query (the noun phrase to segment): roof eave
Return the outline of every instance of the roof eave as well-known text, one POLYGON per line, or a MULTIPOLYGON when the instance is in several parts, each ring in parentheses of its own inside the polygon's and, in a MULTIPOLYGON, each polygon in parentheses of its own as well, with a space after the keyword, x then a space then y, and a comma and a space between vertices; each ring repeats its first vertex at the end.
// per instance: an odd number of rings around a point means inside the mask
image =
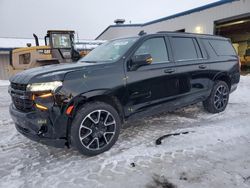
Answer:
POLYGON ((116 25, 111 25, 107 27, 104 31, 95 38, 95 40, 99 40, 99 36, 100 38, 105 32, 111 28, 122 27, 140 27, 144 24, 119 24, 121 25, 118 24, 116 25))

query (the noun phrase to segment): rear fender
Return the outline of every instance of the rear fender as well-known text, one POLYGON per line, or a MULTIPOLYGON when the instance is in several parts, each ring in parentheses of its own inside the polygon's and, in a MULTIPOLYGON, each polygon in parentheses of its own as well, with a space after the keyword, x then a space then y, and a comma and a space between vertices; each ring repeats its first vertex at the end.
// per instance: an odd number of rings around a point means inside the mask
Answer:
POLYGON ((228 73, 224 72, 219 72, 221 73, 217 73, 213 78, 213 81, 220 80, 226 82, 230 90, 231 86, 231 78, 228 73))

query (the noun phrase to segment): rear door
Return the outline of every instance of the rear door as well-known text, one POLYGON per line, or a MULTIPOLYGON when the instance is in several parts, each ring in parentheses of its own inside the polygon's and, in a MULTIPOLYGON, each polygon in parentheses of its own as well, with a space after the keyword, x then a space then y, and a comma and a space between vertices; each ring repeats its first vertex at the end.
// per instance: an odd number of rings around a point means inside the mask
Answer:
POLYGON ((195 37, 183 36, 180 35, 170 36, 171 45, 173 53, 175 63, 177 68, 176 69, 179 81, 179 93, 183 95, 191 95, 195 97, 202 96, 206 95, 209 88, 208 86, 209 82, 209 75, 210 73, 209 68, 209 64, 207 64, 207 55, 203 47, 199 42, 199 39, 195 37))
MULTIPOLYGON (((146 38, 139 43, 137 47, 131 54, 130 59, 135 55, 145 54, 149 54, 152 56, 153 60, 152 64, 140 67, 136 70, 130 70, 129 66, 126 67, 127 71, 126 73, 127 79, 127 106, 125 109, 125 113, 127 109, 127 114, 133 113, 142 110, 146 107, 161 103, 167 100, 173 100, 178 93, 178 80, 175 74, 176 74, 175 64, 172 59, 168 38, 161 36, 152 36, 146 38)), ((127 64, 128 66, 130 60, 128 58, 127 64)))

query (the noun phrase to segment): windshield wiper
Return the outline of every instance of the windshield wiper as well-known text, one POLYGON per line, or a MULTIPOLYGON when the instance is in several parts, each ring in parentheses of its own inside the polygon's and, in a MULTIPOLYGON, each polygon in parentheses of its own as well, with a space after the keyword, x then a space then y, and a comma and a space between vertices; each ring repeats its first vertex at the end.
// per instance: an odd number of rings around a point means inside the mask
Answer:
POLYGON ((83 61, 85 60, 79 62, 86 63, 96 63, 96 61, 83 61))
POLYGON ((107 59, 109 60, 102 60, 90 61, 86 61, 82 60, 81 62, 91 63, 104 62, 112 62, 114 60, 110 59, 107 59))

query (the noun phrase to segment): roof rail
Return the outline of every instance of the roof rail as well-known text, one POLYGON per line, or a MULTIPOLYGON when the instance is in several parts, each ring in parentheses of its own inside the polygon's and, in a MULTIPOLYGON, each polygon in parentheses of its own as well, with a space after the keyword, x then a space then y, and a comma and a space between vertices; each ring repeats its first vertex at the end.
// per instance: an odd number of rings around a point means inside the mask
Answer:
POLYGON ((191 34, 198 34, 196 33, 182 32, 178 31, 159 31, 156 33, 178 33, 191 34))
POLYGON ((175 33, 177 32, 171 31, 159 31, 156 33, 175 33))
MULTIPOLYGON (((188 35, 197 35, 206 36, 221 37, 221 36, 211 34, 197 33, 184 32, 180 32, 182 33, 185 35, 185 34, 188 35)), ((177 31, 160 31, 155 33, 169 33, 172 34, 170 33, 176 34, 174 33, 178 34, 176 33, 180 34, 181 33, 177 31)))

